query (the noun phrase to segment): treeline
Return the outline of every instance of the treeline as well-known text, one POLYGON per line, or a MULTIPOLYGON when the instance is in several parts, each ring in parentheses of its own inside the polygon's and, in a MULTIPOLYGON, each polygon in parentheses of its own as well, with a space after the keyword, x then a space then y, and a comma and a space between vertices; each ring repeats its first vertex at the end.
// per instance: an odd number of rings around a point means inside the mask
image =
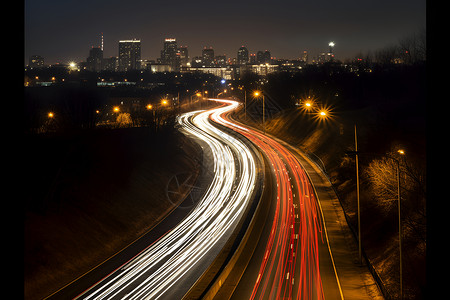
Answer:
POLYGON ((219 79, 213 75, 197 73, 185 74, 176 73, 126 72, 119 73, 111 72, 105 72, 95 73, 86 71, 74 72, 60 68, 31 69, 25 72, 25 81, 30 84, 24 88, 22 125, 24 133, 31 134, 54 132, 66 132, 92 129, 98 126, 109 127, 140 126, 150 126, 157 128, 166 123, 166 119, 174 117, 175 108, 199 99, 194 94, 206 90, 213 91, 220 83, 219 79), (109 82, 134 82, 129 85, 109 87, 100 87, 96 85, 103 80, 109 82), (51 82, 51 86, 39 86, 35 82, 47 82, 51 82))

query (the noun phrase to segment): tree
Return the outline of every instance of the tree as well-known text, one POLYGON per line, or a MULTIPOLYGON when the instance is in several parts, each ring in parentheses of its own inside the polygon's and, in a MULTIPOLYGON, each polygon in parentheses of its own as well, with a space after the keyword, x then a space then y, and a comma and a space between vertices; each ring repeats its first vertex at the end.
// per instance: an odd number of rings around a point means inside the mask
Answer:
POLYGON ((402 206, 403 225, 405 226, 404 233, 416 241, 426 243, 426 173, 425 169, 419 161, 403 157, 398 157, 397 152, 392 150, 387 155, 372 161, 365 171, 365 175, 368 179, 378 205, 387 213, 397 205, 396 201, 398 196, 397 187, 397 163, 393 158, 398 158, 398 162, 400 170, 400 187, 402 206))
POLYGON ((132 120, 130 114, 128 113, 120 113, 117 117, 116 122, 118 127, 128 127, 132 124, 132 120))

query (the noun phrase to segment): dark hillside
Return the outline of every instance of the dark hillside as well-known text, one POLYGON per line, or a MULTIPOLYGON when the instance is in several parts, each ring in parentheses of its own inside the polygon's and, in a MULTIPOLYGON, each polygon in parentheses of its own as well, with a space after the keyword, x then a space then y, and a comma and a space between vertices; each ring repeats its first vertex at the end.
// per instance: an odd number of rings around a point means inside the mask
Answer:
POLYGON ((72 135, 29 137, 25 142, 27 153, 24 174, 27 185, 24 189, 25 197, 25 253, 24 257, 25 273, 25 299, 40 299, 50 294, 115 253, 150 228, 175 205, 166 197, 166 188, 171 178, 178 173, 187 171, 198 175, 198 162, 201 156, 198 146, 173 129, 167 129, 156 134, 147 128, 128 128, 112 130, 96 130, 72 135))
MULTIPOLYGON (((396 158, 399 163, 401 175, 403 270, 404 297, 408 299, 423 299, 426 283, 425 275, 426 241, 426 133, 425 109, 426 105, 425 66, 400 66, 390 69, 375 69, 367 73, 354 74, 341 69, 313 68, 293 76, 273 74, 263 89, 269 91, 272 100, 285 109, 266 119, 266 131, 301 149, 326 171, 336 190, 353 231, 357 233, 357 213, 355 156, 347 153, 355 149, 354 129, 357 125, 358 148, 360 152, 359 161, 362 240, 363 249, 382 279, 389 294, 394 298, 398 297, 399 284, 398 224, 396 158), (308 95, 315 99, 315 105, 331 107, 331 117, 325 120, 319 118, 316 110, 306 110, 303 106, 308 95), (399 156, 398 149, 405 150, 405 156, 399 156)), ((253 114, 246 123, 261 129, 261 115, 253 114)), ((243 122, 244 118, 242 110, 236 117, 243 122)))

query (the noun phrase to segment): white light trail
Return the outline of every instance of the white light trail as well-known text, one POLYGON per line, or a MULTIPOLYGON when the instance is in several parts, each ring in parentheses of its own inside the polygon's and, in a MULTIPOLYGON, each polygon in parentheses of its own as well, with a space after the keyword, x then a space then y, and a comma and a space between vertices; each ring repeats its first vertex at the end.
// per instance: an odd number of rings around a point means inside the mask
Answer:
POLYGON ((215 256, 220 249, 213 248, 219 240, 228 238, 238 223, 249 203, 256 180, 256 168, 254 158, 249 148, 241 141, 211 125, 208 119, 212 113, 212 118, 220 118, 220 114, 224 113, 235 108, 239 103, 230 100, 228 106, 202 112, 192 112, 181 115, 178 120, 184 131, 195 136, 208 144, 214 159, 214 176, 210 185, 200 201, 187 217, 168 233, 152 245, 79 297, 85 299, 158 299, 171 289, 180 279, 192 270, 196 270, 200 274, 208 267, 199 263, 207 254, 215 256))

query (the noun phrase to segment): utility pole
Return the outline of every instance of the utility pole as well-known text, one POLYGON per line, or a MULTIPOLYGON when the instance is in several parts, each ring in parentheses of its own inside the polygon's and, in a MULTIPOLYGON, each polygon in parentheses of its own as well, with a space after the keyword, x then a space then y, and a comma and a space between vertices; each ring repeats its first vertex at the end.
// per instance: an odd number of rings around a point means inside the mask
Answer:
POLYGON ((403 282, 402 277, 403 279, 402 272, 403 267, 402 260, 402 236, 401 215, 401 203, 400 182, 400 164, 399 160, 395 159, 397 164, 397 182, 398 202, 398 216, 399 236, 399 258, 400 268, 399 272, 400 278, 400 299, 402 300, 403 298, 403 282))
POLYGON ((264 135, 266 134, 265 125, 265 99, 263 91, 262 94, 263 99, 262 103, 262 107, 263 121, 263 127, 264 135))
POLYGON ((246 94, 246 90, 244 87, 244 93, 245 105, 244 109, 245 107, 245 121, 247 121, 247 115, 246 111, 247 107, 247 102, 246 97, 247 99, 246 94))
POLYGON ((357 136, 357 128, 355 123, 354 127, 355 141, 355 152, 356 172, 356 179, 357 199, 357 206, 358 226, 358 247, 360 264, 362 264, 362 257, 361 236, 361 232, 360 211, 360 201, 359 180, 359 174, 358 157, 357 136))

